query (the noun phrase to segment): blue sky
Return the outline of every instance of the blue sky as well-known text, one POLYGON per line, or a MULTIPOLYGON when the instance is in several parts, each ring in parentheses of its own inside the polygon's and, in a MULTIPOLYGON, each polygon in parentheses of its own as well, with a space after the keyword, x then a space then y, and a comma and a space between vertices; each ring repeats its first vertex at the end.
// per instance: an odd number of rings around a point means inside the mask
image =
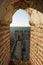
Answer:
POLYGON ((13 25, 13 27, 20 26, 24 26, 22 27, 27 26, 29 26, 29 16, 28 15, 24 10, 20 9, 16 11, 12 17, 12 23, 10 24, 11 28, 13 25))

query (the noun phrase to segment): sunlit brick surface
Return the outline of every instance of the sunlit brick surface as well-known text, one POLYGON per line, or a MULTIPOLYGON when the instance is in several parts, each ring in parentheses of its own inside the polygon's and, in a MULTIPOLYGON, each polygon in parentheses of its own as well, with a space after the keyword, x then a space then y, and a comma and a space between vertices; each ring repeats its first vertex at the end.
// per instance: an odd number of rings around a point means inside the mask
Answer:
POLYGON ((1 41, 0 46, 0 61, 1 61, 0 65, 8 65, 8 64, 10 60, 10 38, 9 34, 10 36, 9 32, 10 33, 9 29, 10 31, 9 26, 0 26, 0 43, 1 41))
MULTIPOLYGON (((43 0, 30 0, 28 1, 28 0, 4 0, 4 1, 3 0, 0 0, 0 65, 8 65, 10 60, 10 55, 12 54, 10 53, 10 38, 9 38, 11 36, 9 34, 10 33, 10 27, 8 25, 10 25, 11 22, 12 20, 12 15, 20 8, 20 9, 24 9, 30 15, 29 22, 31 27, 31 35, 30 36, 32 37, 30 38, 30 60, 32 65, 43 65, 43 0), (6 24, 4 25, 4 24, 6 24), (5 26, 5 25, 7 25, 5 26), (4 26, 3 25, 4 25, 4 26)), ((22 65, 23 65, 23 64, 22 65)))
POLYGON ((31 29, 31 34, 30 47, 30 58, 32 65, 43 65, 43 25, 38 25, 40 26, 32 26, 31 29))

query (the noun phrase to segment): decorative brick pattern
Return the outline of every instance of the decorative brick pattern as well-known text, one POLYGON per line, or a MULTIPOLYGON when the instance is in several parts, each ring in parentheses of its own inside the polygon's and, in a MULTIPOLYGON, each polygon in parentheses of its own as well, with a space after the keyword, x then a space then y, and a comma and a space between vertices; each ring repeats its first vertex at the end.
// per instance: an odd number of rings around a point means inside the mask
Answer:
POLYGON ((31 34, 30 47, 30 58, 32 65, 43 65, 43 25, 39 25, 37 26, 32 26, 31 29, 31 34))
POLYGON ((9 26, 0 26, 0 61, 1 61, 0 65, 8 65, 8 64, 10 60, 10 37, 9 34, 10 36, 9 32, 10 33, 9 29, 10 31, 9 26))
POLYGON ((13 12, 14 14, 16 11, 17 10, 20 8, 21 9, 27 10, 25 11, 30 14, 30 18, 29 22, 31 26, 31 32, 30 45, 30 60, 32 65, 43 65, 43 0, 28 0, 30 1, 26 0, 4 0, 2 3, 2 0, 0 0, 0 58, 0 65, 8 65, 8 64, 10 60, 10 38, 9 33, 10 33, 9 29, 10 31, 9 27, 10 29, 9 24, 11 23, 12 19, 13 12), (5 25, 3 26, 1 26, 1 25, 5 25), (42 24, 42 25, 41 26, 41 24, 42 24), (6 27, 6 25, 7 25, 7 26, 6 27))

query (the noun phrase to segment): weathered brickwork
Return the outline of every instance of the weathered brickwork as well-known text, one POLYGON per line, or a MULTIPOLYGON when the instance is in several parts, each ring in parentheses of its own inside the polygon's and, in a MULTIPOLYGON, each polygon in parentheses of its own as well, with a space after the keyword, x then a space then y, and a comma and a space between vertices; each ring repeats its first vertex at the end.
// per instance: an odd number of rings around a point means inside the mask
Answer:
POLYGON ((31 29, 31 34, 30 47, 30 58, 32 65, 43 65, 43 25, 38 25, 36 26, 32 26, 31 29))
POLYGON ((0 26, 0 63, 1 61, 0 65, 8 65, 8 64, 10 60, 10 34, 8 33, 10 33, 9 29, 10 31, 9 26, 0 26))
MULTIPOLYGON (((0 0, 0 65, 8 65, 10 60, 10 54, 11 56, 10 49, 10 28, 9 30, 10 27, 9 26, 12 20, 12 16, 18 9, 22 9, 26 10, 26 12, 30 15, 29 20, 29 22, 31 26, 31 33, 30 37, 31 35, 30 42, 30 60, 32 65, 43 65, 43 0, 3 0, 5 1, 0 0), (3 25, 4 25, 4 26, 3 27, 3 25)), ((22 65, 23 65, 23 64, 22 63, 22 65)))

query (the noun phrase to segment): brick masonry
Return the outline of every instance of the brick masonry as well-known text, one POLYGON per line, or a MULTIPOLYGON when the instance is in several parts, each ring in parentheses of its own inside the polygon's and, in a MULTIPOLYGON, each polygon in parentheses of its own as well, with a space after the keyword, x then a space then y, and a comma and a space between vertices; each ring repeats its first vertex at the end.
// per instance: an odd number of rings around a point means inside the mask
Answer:
MULTIPOLYGON (((28 9, 28 5, 27 5, 28 3, 26 4, 26 3, 22 2, 22 0, 21 0, 21 2, 19 3, 19 1, 17 3, 13 2, 17 0, 13 0, 12 2, 11 0, 4 0, 3 4, 1 4, 1 6, 0 6, 0 65, 8 65, 9 61, 10 61, 10 56, 11 54, 10 54, 10 38, 9 38, 9 34, 10 32, 9 31, 10 29, 9 29, 10 28, 9 25, 6 26, 6 25, 3 26, 3 25, 1 26, 1 24, 10 24, 12 20, 11 18, 12 18, 13 13, 15 13, 16 10, 18 10, 19 8, 21 9, 22 8, 22 9, 27 9, 27 12, 30 14, 30 24, 31 24, 31 38, 30 38, 30 60, 32 65, 43 65, 43 1, 42 0, 38 0, 36 1, 36 0, 32 0, 30 1, 29 4, 30 7, 29 7, 30 9, 28 9), (23 4, 24 3, 23 7, 21 4, 23 4), (33 3, 31 1, 33 1, 33 3), (16 4, 14 5, 14 4, 16 4), (7 5, 5 6, 5 5, 7 5), (35 2, 34 1, 35 1, 35 2), (19 4, 19 5, 18 5, 19 4), (31 4, 32 4, 32 5, 31 4), (26 5, 26 6, 25 5, 26 5), (34 25, 35 24, 35 25, 34 25), (42 24, 42 25, 41 25, 42 24)), ((25 0, 26 1, 26 0, 25 0)))
MULTIPOLYGON (((43 65, 43 25, 40 25, 36 26, 31 26, 31 34, 30 37, 31 35, 30 42, 30 60, 32 65, 43 65)), ((9 29, 10 31, 9 26, 0 26, 0 58, 1 64, 0 65, 8 65, 8 64, 10 60, 10 41, 9 32, 10 32, 9 29)))
POLYGON ((31 34, 30 47, 30 60, 32 64, 33 65, 43 65, 43 25, 40 25, 36 26, 32 26, 31 29, 31 34))
POLYGON ((9 29, 10 31, 9 26, 0 26, 0 63, 1 61, 0 65, 8 65, 8 64, 10 60, 10 38, 9 31, 10 33, 9 29))

